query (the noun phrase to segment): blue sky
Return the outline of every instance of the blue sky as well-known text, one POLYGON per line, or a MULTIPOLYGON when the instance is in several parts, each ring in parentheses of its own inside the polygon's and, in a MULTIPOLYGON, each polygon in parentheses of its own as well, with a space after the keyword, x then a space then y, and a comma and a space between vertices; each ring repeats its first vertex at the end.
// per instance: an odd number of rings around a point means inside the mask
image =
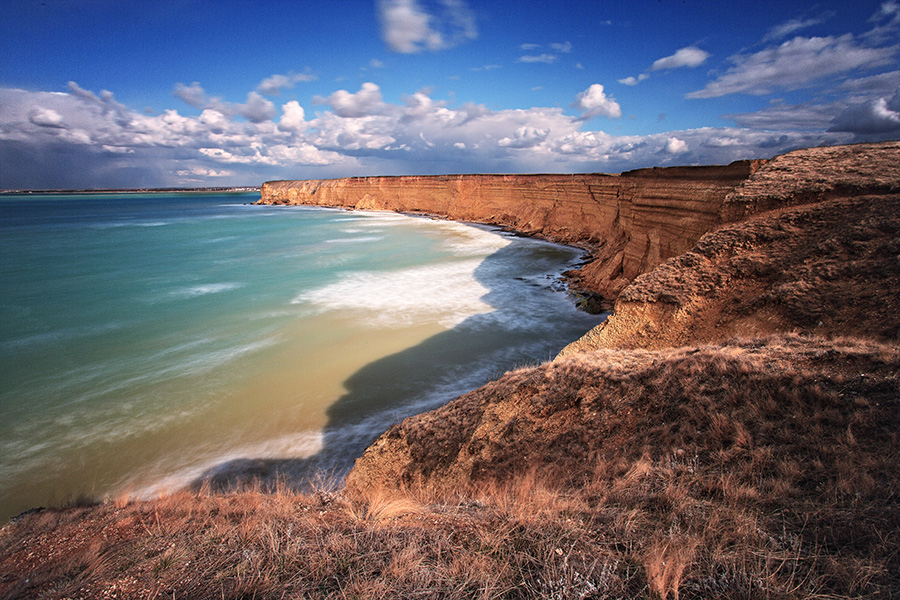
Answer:
POLYGON ((6 0, 0 28, 0 188, 136 187, 256 185, 265 180, 365 175, 482 172, 615 172, 647 166, 726 163, 741 158, 767 157, 799 147, 900 138, 900 1, 809 2, 585 1, 580 2, 439 0, 254 1, 244 0, 6 0))

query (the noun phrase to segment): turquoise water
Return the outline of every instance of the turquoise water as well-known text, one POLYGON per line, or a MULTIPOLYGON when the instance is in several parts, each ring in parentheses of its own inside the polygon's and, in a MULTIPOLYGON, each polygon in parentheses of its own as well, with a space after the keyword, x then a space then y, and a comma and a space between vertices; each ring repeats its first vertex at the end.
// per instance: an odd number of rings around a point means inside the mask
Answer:
POLYGON ((580 258, 575 250, 469 225, 383 213, 350 212, 313 208, 252 206, 255 194, 97 194, 0 197, 0 381, 0 521, 34 506, 64 502, 79 496, 144 496, 210 478, 227 485, 247 477, 305 476, 312 467, 340 474, 384 428, 408 415, 432 408, 517 366, 545 360, 600 320, 577 310, 559 287, 556 276, 580 258))

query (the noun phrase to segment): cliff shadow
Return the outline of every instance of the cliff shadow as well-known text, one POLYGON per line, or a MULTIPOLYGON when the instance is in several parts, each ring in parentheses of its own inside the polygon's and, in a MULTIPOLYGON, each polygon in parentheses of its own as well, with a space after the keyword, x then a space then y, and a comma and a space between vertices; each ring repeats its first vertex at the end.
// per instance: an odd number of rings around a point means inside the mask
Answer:
POLYGON ((468 317, 451 329, 437 334, 412 347, 369 363, 343 382, 346 392, 327 409, 322 445, 317 454, 304 458, 242 458, 226 461, 209 469, 190 484, 191 489, 209 488, 217 493, 255 486, 272 491, 278 484, 299 491, 338 487, 358 456, 390 426, 409 416, 435 408, 498 377, 508 370, 553 358, 564 347, 605 318, 576 310, 570 298, 561 297, 560 273, 566 268, 562 257, 569 256, 568 265, 580 258, 573 250, 541 242, 507 245, 485 258, 474 271, 474 277, 487 291, 481 298, 492 310, 468 317))

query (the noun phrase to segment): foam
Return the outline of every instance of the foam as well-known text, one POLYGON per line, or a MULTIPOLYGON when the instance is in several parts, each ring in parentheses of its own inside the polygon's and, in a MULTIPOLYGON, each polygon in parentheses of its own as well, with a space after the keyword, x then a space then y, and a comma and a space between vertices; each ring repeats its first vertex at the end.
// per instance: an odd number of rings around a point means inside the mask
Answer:
MULTIPOLYGON (((215 472, 216 468, 229 462, 242 459, 303 459, 315 455, 323 448, 323 433, 319 431, 310 431, 239 446, 218 452, 207 452, 206 456, 188 466, 174 467, 170 465, 158 464, 151 471, 169 474, 156 477, 153 483, 143 485, 134 492, 134 497, 141 499, 148 499, 163 493, 185 488, 211 472, 215 472)), ((134 486, 124 485, 125 489, 134 486)))
POLYGON ((215 294, 233 290, 243 287, 244 283, 232 282, 222 282, 218 283, 203 284, 185 287, 174 290, 168 294, 169 297, 179 299, 187 299, 211 294, 215 294))
POLYGON ((385 238, 382 236, 361 236, 357 237, 350 237, 331 239, 325 240, 324 243, 335 244, 345 244, 366 243, 370 243, 380 241, 385 238))
POLYGON ((337 282, 297 295, 291 304, 309 304, 323 311, 341 311, 366 314, 359 315, 360 321, 374 327, 408 326, 432 322, 436 322, 447 328, 452 328, 470 316, 492 310, 481 298, 488 290, 475 280, 473 274, 481 260, 471 259, 436 265, 428 265, 399 270, 347 274, 337 282))

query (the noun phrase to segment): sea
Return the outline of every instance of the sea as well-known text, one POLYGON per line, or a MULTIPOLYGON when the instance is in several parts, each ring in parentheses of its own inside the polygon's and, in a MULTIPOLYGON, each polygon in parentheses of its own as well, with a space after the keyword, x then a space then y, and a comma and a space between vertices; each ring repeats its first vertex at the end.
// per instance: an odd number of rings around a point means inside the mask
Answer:
POLYGON ((0 195, 0 523, 28 509, 98 499, 145 498, 186 487, 234 488, 256 481, 296 486, 312 477, 322 482, 338 482, 369 443, 404 417, 436 407, 511 370, 545 361, 603 319, 576 309, 559 276, 582 259, 581 251, 484 226, 383 212, 254 205, 259 193, 83 193, 0 195))

